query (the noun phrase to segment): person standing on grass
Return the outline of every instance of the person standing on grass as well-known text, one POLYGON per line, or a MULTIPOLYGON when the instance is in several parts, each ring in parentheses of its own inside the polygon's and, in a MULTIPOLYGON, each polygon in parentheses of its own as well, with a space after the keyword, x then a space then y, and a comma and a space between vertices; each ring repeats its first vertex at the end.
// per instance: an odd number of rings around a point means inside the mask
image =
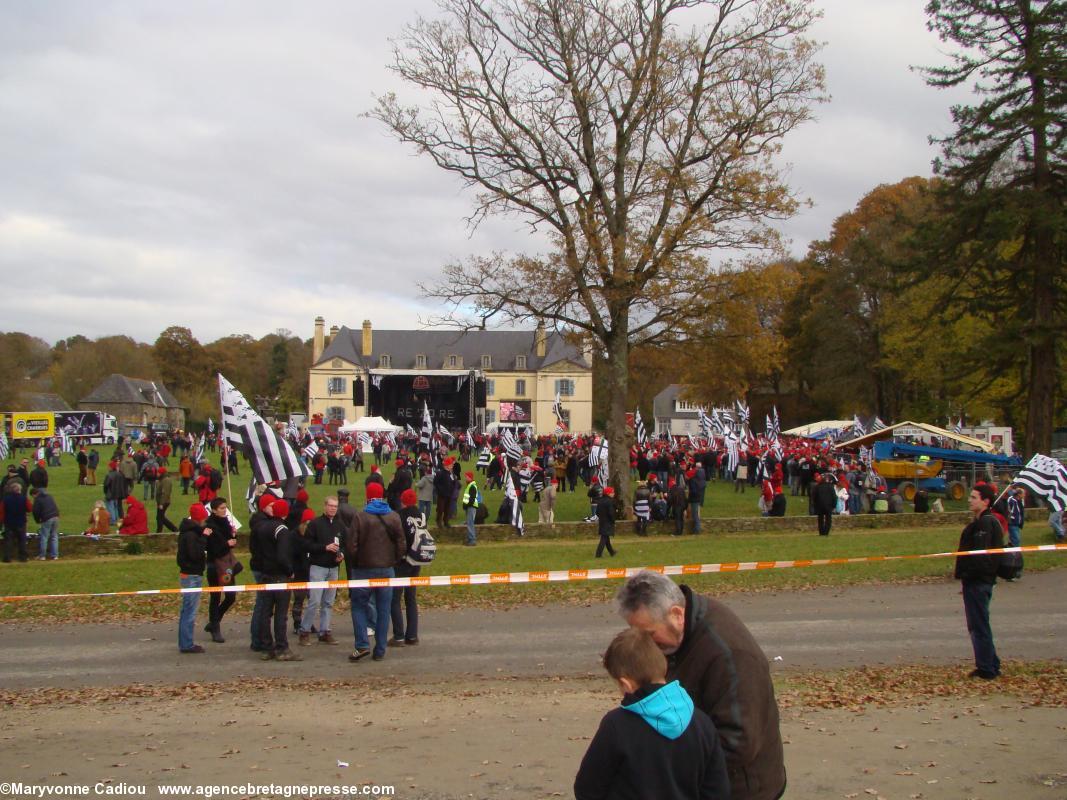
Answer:
POLYGON ((32 512, 34 519, 39 525, 38 531, 39 549, 38 560, 57 560, 59 556, 59 537, 58 528, 60 513, 55 499, 44 489, 34 488, 29 492, 33 499, 32 512))
POLYGON ((611 543, 611 539, 615 531, 615 512, 614 489, 611 485, 603 488, 603 493, 598 501, 595 511, 598 526, 599 540, 595 555, 596 558, 601 558, 605 548, 613 558, 616 552, 611 543))
POLYGON ((462 495, 462 505, 466 513, 466 534, 465 546, 474 546, 478 543, 475 528, 475 522, 479 504, 479 498, 480 494, 472 472, 468 471, 464 474, 467 482, 462 495))
MULTIPOLYGON (((999 555, 981 555, 957 556, 954 576, 961 581, 965 614, 975 660, 975 668, 968 677, 992 680, 1000 676, 1000 660, 996 652, 989 616, 989 610, 994 586, 996 582, 999 555)), ((968 504, 973 520, 962 531, 957 551, 984 550, 1003 547, 1003 528, 992 512, 992 505, 996 499, 996 489, 989 484, 980 483, 970 492, 968 504)))
MULTIPOLYGON (((178 534, 177 561, 180 572, 180 587, 185 588, 201 588, 203 584, 203 576, 206 566, 206 553, 207 541, 213 532, 205 523, 208 518, 208 511, 202 504, 196 503, 190 506, 188 516, 181 521, 178 534)), ((202 646, 195 644, 194 639, 196 616, 201 598, 201 592, 183 594, 179 621, 178 638, 179 652, 189 654, 198 654, 206 652, 202 646)))
POLYGON ((156 521, 157 533, 161 533, 165 530, 175 532, 179 529, 168 519, 166 514, 172 499, 173 487, 173 480, 170 476, 166 467, 160 466, 158 472, 155 495, 156 503, 156 521))
POLYGON ((23 484, 18 480, 9 480, 5 485, 2 501, 3 523, 3 563, 10 563, 13 550, 17 551, 17 556, 20 562, 28 561, 27 542, 27 515, 31 508, 29 501, 23 493, 23 484))
POLYGON ((96 469, 99 467, 100 457, 99 453, 94 446, 89 451, 87 459, 87 468, 86 485, 96 485, 96 469))
POLYGON ((88 467, 88 457, 84 446, 80 446, 76 457, 76 461, 78 468, 77 486, 85 485, 87 481, 88 467))

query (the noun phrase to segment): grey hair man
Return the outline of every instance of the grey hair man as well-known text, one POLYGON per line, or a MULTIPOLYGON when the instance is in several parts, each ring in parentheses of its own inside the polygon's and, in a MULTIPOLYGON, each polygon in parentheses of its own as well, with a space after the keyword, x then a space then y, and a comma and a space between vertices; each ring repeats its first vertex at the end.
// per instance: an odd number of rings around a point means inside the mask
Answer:
POLYGON ((668 659, 668 681, 677 679, 692 697, 694 704, 712 718, 723 745, 734 800, 775 800, 785 793, 786 776, 778 710, 768 660, 748 629, 732 610, 715 599, 700 595, 659 573, 644 570, 624 582, 615 599, 618 612, 631 627, 648 632, 668 659))

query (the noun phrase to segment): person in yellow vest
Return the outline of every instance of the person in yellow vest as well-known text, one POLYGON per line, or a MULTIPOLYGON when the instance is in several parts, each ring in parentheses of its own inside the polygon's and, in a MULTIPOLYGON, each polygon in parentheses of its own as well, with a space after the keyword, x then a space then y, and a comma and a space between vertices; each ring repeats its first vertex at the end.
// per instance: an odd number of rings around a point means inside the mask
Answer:
POLYGON ((475 520, 479 503, 479 493, 473 472, 467 471, 464 475, 467 481, 462 497, 462 505, 466 512, 467 537, 465 542, 465 546, 475 546, 477 542, 475 528, 475 520))

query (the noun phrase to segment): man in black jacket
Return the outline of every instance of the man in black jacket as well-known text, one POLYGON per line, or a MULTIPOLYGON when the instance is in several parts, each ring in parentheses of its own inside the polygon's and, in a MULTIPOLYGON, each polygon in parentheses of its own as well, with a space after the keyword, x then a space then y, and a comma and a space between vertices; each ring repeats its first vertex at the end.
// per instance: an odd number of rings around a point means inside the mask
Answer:
MULTIPOLYGON (((955 567, 955 577, 961 580, 965 614, 973 649, 976 667, 968 676, 989 680, 997 678, 1000 673, 1000 660, 996 651, 989 619, 989 608, 997 574, 999 555, 957 556, 955 567)), ((996 498, 996 488, 981 482, 971 491, 968 502, 974 520, 962 530, 958 551, 984 550, 1004 547, 1003 528, 990 509, 996 498)))
MULTIPOLYGON (((202 588, 206 563, 206 552, 207 540, 212 534, 212 529, 205 524, 209 515, 207 510, 201 503, 195 503, 189 507, 189 516, 181 521, 178 534, 177 561, 180 572, 180 584, 182 588, 202 588)), ((194 643, 195 620, 201 597, 201 592, 183 594, 178 633, 179 652, 190 654, 204 653, 204 648, 194 643)))
MULTIPOLYGON (((329 496, 325 498, 323 514, 309 522, 304 538, 305 548, 308 552, 309 564, 308 579, 312 582, 337 580, 340 563, 343 559, 341 542, 348 531, 339 513, 339 502, 337 497, 329 496)), ((317 624, 318 640, 323 643, 333 645, 338 643, 331 633, 332 611, 337 589, 309 589, 307 601, 300 622, 299 645, 311 645, 311 628, 317 624)))
POLYGON ((58 528, 60 513, 54 497, 43 488, 32 488, 29 493, 33 499, 32 512, 35 521, 39 524, 38 533, 39 553, 38 560, 58 560, 59 535, 58 528))
POLYGON ((819 473, 816 479, 816 484, 811 490, 811 497, 814 511, 818 518, 818 528, 819 534, 824 536, 829 535, 832 524, 832 516, 837 504, 837 497, 834 480, 834 476, 832 472, 819 473))
POLYGON ((597 502, 596 515, 598 526, 599 540, 595 555, 596 559, 602 557, 605 547, 612 558, 616 553, 612 545, 611 539, 615 531, 615 511, 614 488, 610 486, 604 488, 603 494, 597 502))
MULTIPOLYGON (((291 534, 283 521, 289 513, 289 504, 284 500, 275 500, 270 506, 270 516, 260 518, 251 533, 254 550, 253 570, 262 575, 262 583, 284 583, 291 579, 293 574, 291 534)), ((261 653, 261 660, 298 661, 303 660, 299 655, 290 650, 287 635, 287 626, 290 597, 290 590, 280 589, 261 592, 264 598, 260 624, 259 639, 264 642, 270 640, 272 623, 274 647, 261 653)))
POLYGON ((648 632, 668 659, 667 680, 679 680, 697 706, 711 717, 723 745, 734 800, 775 800, 785 793, 786 777, 778 711, 767 658, 743 622, 724 604, 712 598, 695 594, 689 587, 676 585, 669 577, 645 569, 625 582, 616 595, 617 609, 630 626, 648 632))

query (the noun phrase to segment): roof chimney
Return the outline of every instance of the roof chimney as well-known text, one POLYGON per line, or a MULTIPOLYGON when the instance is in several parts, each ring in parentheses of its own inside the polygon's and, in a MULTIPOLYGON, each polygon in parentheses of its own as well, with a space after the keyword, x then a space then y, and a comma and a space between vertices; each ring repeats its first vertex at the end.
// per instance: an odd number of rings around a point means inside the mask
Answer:
POLYGON ((364 320, 362 324, 362 355, 366 358, 371 357, 373 353, 372 330, 372 326, 370 320, 364 320))
POLYGON ((316 316, 314 323, 313 348, 312 364, 317 363, 321 357, 324 349, 324 318, 321 316, 316 316))
POLYGON ((336 325, 332 325, 330 331, 330 335, 329 340, 331 343, 335 340, 337 335, 339 331, 339 327, 336 325))
POLYGON ((546 355, 546 335, 543 321, 539 320, 535 332, 535 353, 538 358, 544 358, 546 355))

